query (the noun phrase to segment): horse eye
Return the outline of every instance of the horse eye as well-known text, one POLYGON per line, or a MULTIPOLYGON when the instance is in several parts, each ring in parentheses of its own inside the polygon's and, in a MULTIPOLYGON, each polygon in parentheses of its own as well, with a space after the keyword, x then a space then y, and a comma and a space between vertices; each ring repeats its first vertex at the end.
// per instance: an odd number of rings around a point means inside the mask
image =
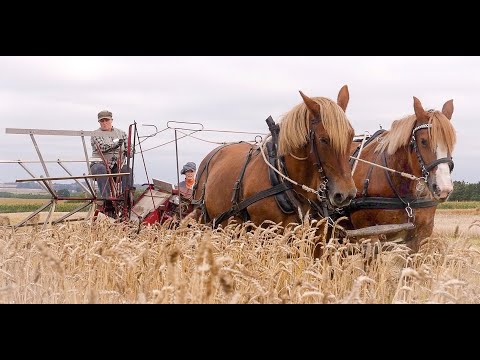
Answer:
POLYGON ((423 147, 427 146, 427 140, 425 139, 421 139, 421 142, 422 146, 425 146, 423 147))
POLYGON ((330 145, 328 144, 330 143, 328 138, 324 137, 320 137, 322 138, 319 138, 320 142, 326 145, 330 145))

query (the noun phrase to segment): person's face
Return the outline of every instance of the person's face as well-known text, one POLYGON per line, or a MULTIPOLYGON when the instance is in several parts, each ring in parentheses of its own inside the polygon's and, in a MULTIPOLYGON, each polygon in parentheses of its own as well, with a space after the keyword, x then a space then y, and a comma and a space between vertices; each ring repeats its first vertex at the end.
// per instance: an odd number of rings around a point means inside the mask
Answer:
POLYGON ((186 180, 189 180, 194 179, 195 175, 195 172, 193 171, 187 171, 186 173, 185 171, 185 176, 186 180))
POLYGON ((98 120, 100 124, 101 128, 101 130, 106 131, 108 131, 112 129, 112 120, 107 118, 103 118, 103 119, 98 120))

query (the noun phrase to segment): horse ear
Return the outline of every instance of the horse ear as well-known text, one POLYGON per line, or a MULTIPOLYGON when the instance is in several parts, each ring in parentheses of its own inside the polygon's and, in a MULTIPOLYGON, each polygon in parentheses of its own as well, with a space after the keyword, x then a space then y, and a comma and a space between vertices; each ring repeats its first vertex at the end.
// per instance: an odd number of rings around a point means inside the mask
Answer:
POLYGON ((453 101, 453 99, 448 101, 443 105, 442 112, 450 121, 454 110, 453 101))
POLYGON ((337 103, 343 110, 345 113, 349 100, 349 94, 348 87, 349 86, 345 85, 340 89, 337 99, 337 103))
POLYGON ((319 115, 319 104, 307 96, 302 93, 302 91, 299 91, 301 96, 302 96, 303 100, 307 107, 314 117, 318 117, 319 115))
POLYGON ((422 105, 420 101, 420 100, 415 97, 413 97, 414 101, 414 109, 417 120, 420 120, 428 118, 427 114, 422 105))

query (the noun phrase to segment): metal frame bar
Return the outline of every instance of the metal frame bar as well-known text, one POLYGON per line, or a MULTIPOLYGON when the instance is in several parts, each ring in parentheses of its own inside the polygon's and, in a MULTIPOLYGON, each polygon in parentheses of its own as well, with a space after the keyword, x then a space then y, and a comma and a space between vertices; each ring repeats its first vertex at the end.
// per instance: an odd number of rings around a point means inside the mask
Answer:
POLYGON ((101 130, 90 131, 86 131, 80 130, 81 131, 69 130, 59 130, 39 129, 35 129, 13 128, 6 128, 6 134, 17 134, 40 135, 51 135, 58 136, 58 135, 65 136, 96 136, 104 134, 101 130))
MULTIPOLYGON (((43 229, 49 224, 56 224, 66 219, 74 214, 91 205, 87 218, 81 220, 86 220, 92 217, 96 207, 95 200, 99 199, 95 196, 94 184, 94 179, 99 178, 109 178, 109 181, 113 181, 113 177, 130 175, 130 172, 123 173, 119 172, 115 174, 102 174, 92 175, 90 167, 90 163, 94 161, 101 161, 101 158, 89 158, 85 136, 94 136, 105 135, 101 130, 91 131, 53 130, 43 129, 32 129, 6 128, 6 134, 20 134, 29 135, 38 156, 38 160, 0 160, 0 163, 15 163, 20 165, 31 177, 30 179, 17 179, 16 182, 36 182, 46 191, 50 193, 51 198, 47 204, 43 205, 32 213, 26 218, 17 224, 13 225, 14 228, 30 225, 26 223, 38 214, 50 206, 48 214, 45 221, 36 223, 37 226, 43 224, 43 229), (70 136, 79 136, 81 139, 85 160, 64 160, 58 159, 55 161, 49 160, 45 160, 42 155, 38 144, 35 135, 70 136), (83 188, 91 197, 83 199, 88 203, 83 204, 56 220, 53 220, 52 216, 56 209, 57 201, 64 198, 57 196, 56 192, 53 187, 52 180, 73 180, 83 188), (64 164, 67 163, 86 163, 88 175, 78 176, 73 176, 64 164), (56 163, 70 176, 50 176, 47 166, 50 163, 56 163), (46 175, 38 177, 25 165, 29 163, 41 164, 46 175), (77 180, 84 179, 86 183, 86 186, 77 180)), ((72 197, 64 200, 74 200, 72 197)))
POLYGON ((22 221, 17 224, 13 225, 14 228, 17 228, 22 226, 39 213, 46 208, 52 204, 53 200, 53 198, 49 203, 44 205, 36 210, 28 216, 22 221))
MULTIPOLYGON (((44 170, 46 176, 48 177, 50 176, 48 172, 48 170, 45 163, 44 164, 43 158, 40 152, 39 148, 35 139, 34 135, 31 132, 30 136, 33 143, 38 156, 44 170)), ((49 181, 50 188, 51 187, 53 187, 51 183, 51 181, 49 181)))
MULTIPOLYGON (((85 138, 82 134, 81 138, 84 151, 85 158, 87 170, 87 172, 90 176, 91 174, 90 162, 89 160, 87 148, 86 147, 85 138)), ((87 183, 91 182, 91 185, 93 185, 93 178, 90 182, 89 180, 85 179, 85 180, 87 183)))
POLYGON ((57 195, 54 190, 47 181, 43 181, 43 183, 47 188, 47 189, 50 193, 52 195, 52 199, 57 199, 57 195))
MULTIPOLYGON (((18 163, 20 162, 24 164, 31 163, 42 163, 38 160, 24 160, 18 159, 20 160, 0 160, 0 163, 18 163)), ((57 160, 44 160, 44 163, 57 163, 59 160, 63 163, 85 163, 85 160, 63 160, 59 159, 57 160)), ((102 159, 98 158, 92 158, 88 161, 96 162, 95 161, 99 162, 102 159)))
MULTIPOLYGON (((18 161, 17 163, 30 175, 34 178, 36 177, 23 163, 23 162, 18 161)), ((41 181, 37 181, 40 186, 46 191, 49 191, 47 187, 41 181)))
MULTIPOLYGON (((78 179, 74 179, 75 182, 79 185, 87 192, 89 192, 91 196, 96 196, 92 193, 90 193, 90 191, 87 187, 78 181, 78 179)), ((58 159, 58 164, 66 171, 68 175, 73 176, 71 172, 63 165, 60 159, 58 159)))
POLYGON ((89 205, 93 204, 93 200, 90 200, 87 204, 83 204, 71 211, 67 214, 63 216, 56 220, 52 220, 52 224, 56 224, 60 222, 78 212, 83 209, 89 205))
MULTIPOLYGON (((57 202, 57 201, 58 200, 54 199, 51 204, 51 206, 48 214, 43 224, 42 229, 43 230, 45 230, 47 225, 49 222, 52 215, 55 210, 57 202)), ((51 221, 50 224, 52 224, 51 221)))

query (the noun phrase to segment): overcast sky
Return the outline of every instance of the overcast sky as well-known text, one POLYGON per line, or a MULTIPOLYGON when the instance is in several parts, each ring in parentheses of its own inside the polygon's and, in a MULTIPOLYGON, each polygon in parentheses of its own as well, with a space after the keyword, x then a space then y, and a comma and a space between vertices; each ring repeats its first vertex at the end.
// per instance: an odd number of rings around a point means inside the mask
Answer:
MULTIPOLYGON (((388 129, 394 120, 413 113, 413 95, 420 99, 425 108, 441 109, 446 100, 453 99, 455 108, 452 121, 457 133, 457 144, 453 156, 455 162, 454 179, 476 183, 480 181, 479 161, 480 157, 480 57, 0 57, 0 160, 39 160, 29 136, 5 134, 5 128, 61 129, 66 130, 94 130, 98 128, 97 113, 105 108, 113 112, 114 126, 127 131, 128 125, 134 121, 138 123, 141 137, 150 134, 153 128, 141 125, 154 124, 160 130, 166 127, 167 121, 183 121, 203 123, 204 129, 267 132, 265 120, 270 114, 275 120, 301 101, 299 90, 310 96, 322 96, 335 99, 341 86, 348 84, 350 93, 347 115, 357 133, 374 132, 381 126, 388 129)), ((37 136, 37 142, 45 159, 55 160, 59 158, 68 160, 84 158, 80 138, 45 136, 37 136)), ((175 143, 144 152, 149 177, 176 182, 175 143)), ((216 145, 185 137, 178 142, 180 166, 187 161, 199 162, 216 145)), ((195 134, 200 138, 217 142, 255 139, 255 135, 206 132, 195 134)), ((18 165, 0 164, 0 182, 10 182, 30 176, 18 165)), ((168 130, 141 143, 145 150, 174 139, 174 130, 168 130)), ((141 156, 136 156, 135 183, 147 182, 141 156)), ((56 164, 48 166, 51 176, 66 176, 65 172, 56 164)), ((86 166, 67 165, 78 176, 86 172, 86 166)), ((36 175, 43 174, 39 166, 29 166, 36 175)))

